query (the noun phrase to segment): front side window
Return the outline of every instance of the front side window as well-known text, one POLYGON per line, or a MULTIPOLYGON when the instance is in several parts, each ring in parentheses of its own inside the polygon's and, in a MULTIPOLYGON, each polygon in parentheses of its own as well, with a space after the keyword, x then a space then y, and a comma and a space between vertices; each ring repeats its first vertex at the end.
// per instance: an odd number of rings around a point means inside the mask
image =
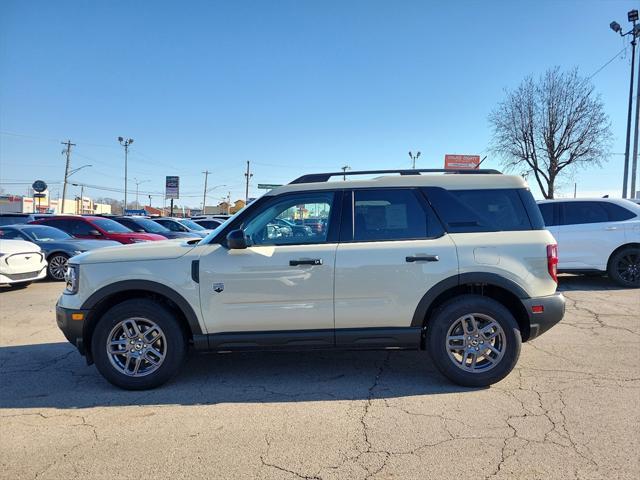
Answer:
POLYGON ((374 241, 419 239, 428 237, 428 222, 425 210, 412 190, 396 189, 390 190, 356 190, 353 195, 354 205, 353 211, 354 215, 353 236, 353 241, 374 241))
POLYGON ((333 203, 334 196, 333 192, 289 195, 282 199, 269 204, 252 218, 248 220, 243 229, 253 245, 278 245, 326 243, 328 233, 330 215, 333 203))
POLYGON ((91 232, 96 229, 87 222, 80 220, 70 219, 66 221, 70 230, 67 232, 74 236, 81 235, 91 235, 91 232))
POLYGON ((554 217, 554 203, 543 203, 538 205, 544 221, 545 226, 555 226, 554 217))
POLYGON ((96 226, 109 233, 131 233, 132 230, 121 224, 113 220, 104 218, 100 218, 98 219, 94 219, 93 222, 96 226))

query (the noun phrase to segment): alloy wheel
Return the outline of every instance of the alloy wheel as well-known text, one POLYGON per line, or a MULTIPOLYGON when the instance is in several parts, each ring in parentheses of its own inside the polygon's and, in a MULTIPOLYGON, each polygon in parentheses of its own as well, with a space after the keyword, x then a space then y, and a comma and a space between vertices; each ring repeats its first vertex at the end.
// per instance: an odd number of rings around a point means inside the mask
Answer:
POLYGON ((140 317, 136 317, 123 320, 116 324, 107 337, 106 347, 109 359, 113 367, 120 373, 133 377, 143 377, 156 371, 162 364, 166 356, 167 345, 165 335, 161 328, 154 322, 148 319, 140 317))
POLYGON ((52 278, 56 280, 64 280, 65 273, 68 266, 68 258, 63 255, 54 255, 49 261, 49 272, 52 278))
POLYGON ((484 314, 472 313, 463 316, 454 321, 447 333, 446 340, 446 347, 449 358, 458 368, 467 372, 478 373, 488 371, 495 367, 502 359, 506 350, 506 336, 504 330, 494 318, 484 314))
POLYGON ((621 279, 631 284, 637 284, 640 280, 640 254, 630 253, 619 258, 616 265, 616 271, 621 279))

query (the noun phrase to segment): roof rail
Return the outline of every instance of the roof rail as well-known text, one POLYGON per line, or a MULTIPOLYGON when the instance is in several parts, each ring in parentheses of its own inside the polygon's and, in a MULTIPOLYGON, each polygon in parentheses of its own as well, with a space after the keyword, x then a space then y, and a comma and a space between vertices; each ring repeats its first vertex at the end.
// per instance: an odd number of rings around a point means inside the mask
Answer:
POLYGON ((500 171, 493 169, 403 169, 395 170, 369 170, 340 172, 318 173, 303 175, 290 182, 292 184, 326 182, 332 177, 337 176, 347 176, 373 174, 386 174, 397 173, 401 175, 419 175, 422 173, 435 173, 458 174, 501 174, 500 171))

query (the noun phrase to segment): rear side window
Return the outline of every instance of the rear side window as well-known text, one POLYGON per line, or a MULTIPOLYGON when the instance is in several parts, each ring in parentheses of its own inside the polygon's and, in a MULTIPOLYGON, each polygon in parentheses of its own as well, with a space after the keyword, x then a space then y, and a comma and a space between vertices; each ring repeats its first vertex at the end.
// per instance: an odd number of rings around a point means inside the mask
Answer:
POLYGON ((20 234, 20 233, 14 230, 10 229, 0 229, 0 239, 4 239, 6 240, 13 239, 24 240, 24 239, 20 234))
MULTIPOLYGON (((518 190, 518 189, 447 190, 437 187, 428 187, 424 189, 439 218, 444 222, 448 232, 454 233, 498 231, 516 231, 538 229, 543 229, 541 216, 538 209, 531 207, 531 215, 535 215, 533 223, 518 190)), ((532 195, 525 190, 524 195, 532 195)))
POLYGON ((416 191, 405 189, 383 189, 379 190, 357 190, 353 192, 354 207, 353 240, 357 242, 395 240, 420 239, 437 236, 442 233, 441 227, 433 214, 429 215, 416 195, 416 191))
POLYGON ((563 212, 563 219, 561 223, 565 225, 587 224, 594 223, 602 223, 612 221, 622 221, 635 217, 633 213, 620 206, 608 202, 586 201, 577 201, 575 202, 565 202, 561 203, 563 212))
POLYGON ((71 229, 70 221, 65 219, 48 219, 43 221, 39 222, 40 225, 44 225, 52 227, 57 228, 69 234, 72 234, 71 229))
POLYGON ((609 221, 623 221, 633 218, 637 215, 630 211, 625 208, 615 204, 606 202, 602 202, 608 212, 609 217, 609 221))

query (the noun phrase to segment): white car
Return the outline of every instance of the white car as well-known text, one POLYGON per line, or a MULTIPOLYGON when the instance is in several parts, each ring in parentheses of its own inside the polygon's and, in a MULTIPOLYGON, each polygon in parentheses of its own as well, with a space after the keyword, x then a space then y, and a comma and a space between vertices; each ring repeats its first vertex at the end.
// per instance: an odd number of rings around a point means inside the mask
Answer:
POLYGON ((15 288, 25 287, 35 280, 39 280, 45 277, 47 273, 47 262, 39 246, 33 243, 21 240, 0 240, 0 284, 8 284, 15 288))
POLYGON ((468 386, 487 386, 505 377, 516 365, 522 342, 536 338, 562 319, 566 301, 556 290, 556 245, 523 178, 490 171, 455 172, 407 170, 369 180, 328 181, 360 174, 386 174, 392 171, 342 172, 306 175, 257 199, 200 242, 154 242, 95 250, 70 258, 66 286, 56 308, 57 323, 67 338, 113 384, 130 389, 153 388, 168 380, 180 368, 188 345, 203 351, 342 349, 426 349, 440 371, 453 382, 468 386), (305 224, 311 230, 273 228, 280 219, 294 226, 305 224))
POLYGON ((546 226, 558 242, 558 254, 559 258, 558 271, 570 273, 607 273, 611 280, 622 286, 629 287, 640 287, 640 206, 626 199, 594 198, 592 199, 565 199, 547 200, 538 202, 546 226))

